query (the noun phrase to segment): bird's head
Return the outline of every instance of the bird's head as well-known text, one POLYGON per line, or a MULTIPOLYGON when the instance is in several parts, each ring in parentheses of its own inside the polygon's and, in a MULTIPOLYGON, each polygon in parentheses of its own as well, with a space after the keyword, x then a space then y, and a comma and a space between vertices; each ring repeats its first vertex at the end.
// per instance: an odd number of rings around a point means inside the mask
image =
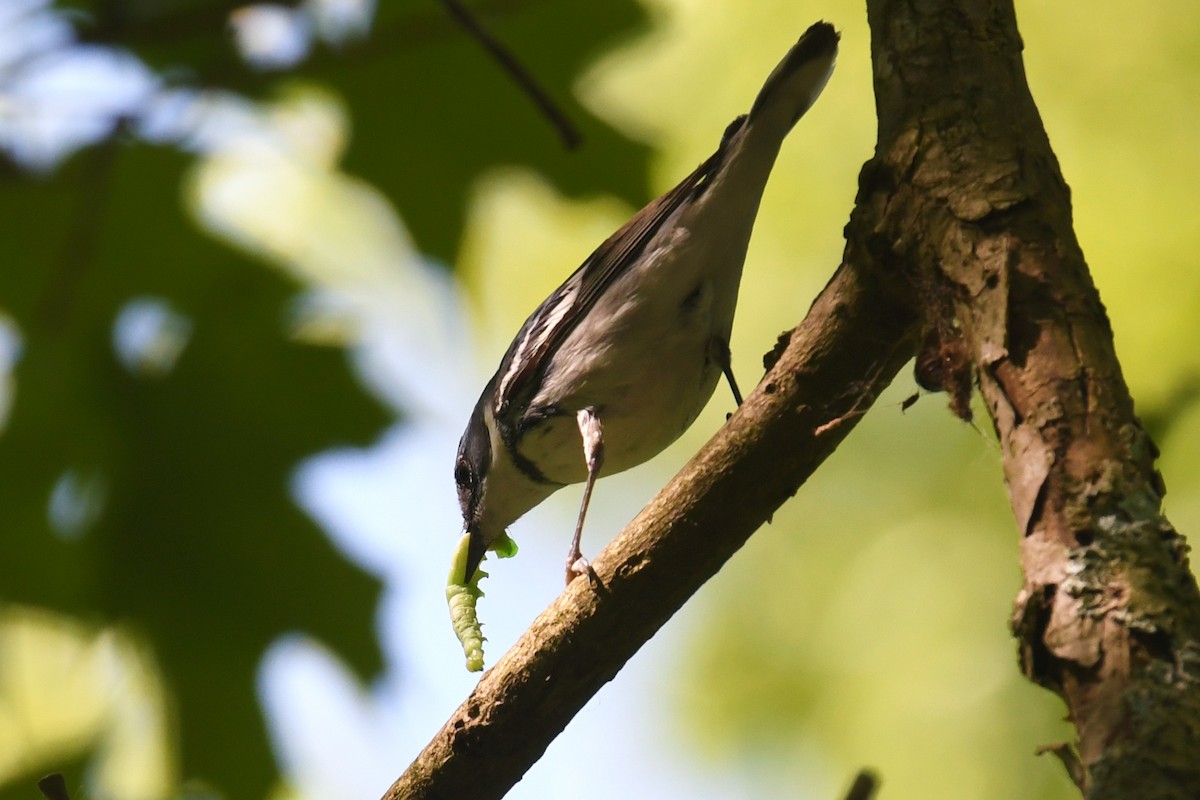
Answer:
POLYGON ((469 537, 469 546, 466 567, 465 581, 471 579, 483 558, 490 541, 483 529, 487 477, 492 461, 492 448, 490 431, 483 416, 482 404, 476 409, 460 441, 455 463, 454 474, 460 507, 463 517, 465 531, 469 537))

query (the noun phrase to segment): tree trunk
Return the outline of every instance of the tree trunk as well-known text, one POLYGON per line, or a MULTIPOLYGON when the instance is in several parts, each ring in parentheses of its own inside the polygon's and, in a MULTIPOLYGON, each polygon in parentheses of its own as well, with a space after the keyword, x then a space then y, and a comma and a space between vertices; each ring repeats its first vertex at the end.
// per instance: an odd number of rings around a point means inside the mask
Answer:
POLYGON ((1153 464, 1157 451, 1139 424, 1114 351, 1110 326, 1073 231, 1069 194, 1025 81, 1013 7, 1008 0, 899 2, 868 0, 880 135, 878 151, 858 198, 871 224, 851 234, 874 241, 910 279, 926 317, 917 376, 951 393, 951 407, 965 417, 972 380, 976 380, 1000 441, 1011 504, 1022 536, 1024 583, 1012 618, 1024 670, 1031 679, 1063 696, 1078 732, 1078 758, 1065 758, 1074 778, 1087 798, 1200 798, 1200 598, 1186 559, 1186 544, 1161 514, 1162 481, 1153 464))
POLYGON ((1062 696, 1078 729, 1077 749, 1056 748, 1086 798, 1200 798, 1200 594, 1186 562, 1186 546, 1159 511, 1163 485, 1153 465, 1156 449, 1139 425, 1113 349, 1111 330, 1072 229, 1069 195, 1027 86, 1012 0, 868 0, 879 127, 876 155, 863 169, 842 265, 745 405, 637 519, 593 561, 601 583, 576 580, 492 670, 385 797, 390 798, 500 797, 515 783, 579 709, 801 484, 844 437, 906 360, 916 353, 918 380, 947 392, 955 414, 969 418, 972 388, 978 384, 1000 441, 1011 502, 1021 536, 1025 583, 1012 618, 1026 675, 1062 696))

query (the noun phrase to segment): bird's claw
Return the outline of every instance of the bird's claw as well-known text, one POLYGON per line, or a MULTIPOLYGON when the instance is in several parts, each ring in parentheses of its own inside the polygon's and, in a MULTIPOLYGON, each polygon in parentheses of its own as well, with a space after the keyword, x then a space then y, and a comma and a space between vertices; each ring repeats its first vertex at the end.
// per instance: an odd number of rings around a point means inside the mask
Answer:
POLYGON ((565 577, 568 586, 577 578, 586 575, 591 583, 597 582, 598 578, 589 561, 583 555, 574 555, 574 558, 568 560, 565 577))

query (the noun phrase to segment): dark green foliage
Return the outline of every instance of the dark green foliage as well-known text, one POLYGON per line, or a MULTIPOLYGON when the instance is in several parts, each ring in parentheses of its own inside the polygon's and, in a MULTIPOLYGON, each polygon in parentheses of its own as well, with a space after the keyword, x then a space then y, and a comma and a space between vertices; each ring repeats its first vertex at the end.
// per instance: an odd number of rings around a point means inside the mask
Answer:
MULTIPOLYGON (((96 624, 119 623, 146 637, 171 689, 179 732, 182 775, 210 782, 236 798, 262 797, 276 776, 254 690, 255 670, 266 647, 280 635, 297 629, 322 640, 366 679, 382 666, 372 628, 380 584, 347 561, 289 496, 289 476, 299 461, 333 446, 369 444, 390 421, 390 413, 351 376, 344 352, 292 342, 285 335, 284 313, 298 286, 204 235, 188 216, 181 184, 190 156, 120 138, 76 155, 51 177, 28 178, 6 163, 0 183, 0 311, 14 318, 23 340, 14 410, 0 437, 0 600, 49 608, 96 624), (192 322, 192 337, 174 369, 159 377, 135 376, 118 363, 112 347, 112 321, 129 298, 160 297, 192 322), (51 489, 67 469, 99 478, 106 489, 100 515, 74 538, 55 534, 46 515, 51 489)), ((569 88, 594 53, 641 22, 633 0, 490 4, 483 18, 528 64, 584 130, 586 156, 567 155, 530 103, 433 2, 384 4, 375 34, 341 55, 321 51, 297 74, 323 82, 345 99, 354 128, 347 168, 392 198, 423 250, 448 260, 456 250, 470 184, 490 166, 534 164, 569 193, 615 192, 635 201, 643 199, 645 152, 586 114, 570 98, 569 88)), ((276 84, 237 63, 223 24, 228 2, 165 4, 93 3, 81 33, 90 40, 130 47, 155 68, 183 67, 182 78, 266 97, 276 84)), ((33 783, 6 787, 0 796, 29 797, 33 783)))

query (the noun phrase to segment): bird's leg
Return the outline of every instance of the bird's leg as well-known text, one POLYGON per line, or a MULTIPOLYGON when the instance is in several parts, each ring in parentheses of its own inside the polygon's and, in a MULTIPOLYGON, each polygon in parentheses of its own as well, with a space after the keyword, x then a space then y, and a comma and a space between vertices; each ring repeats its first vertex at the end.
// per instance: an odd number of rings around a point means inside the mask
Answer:
POLYGON ((582 530, 595 481, 603 462, 603 436, 601 423, 592 408, 583 408, 577 414, 577 421, 581 435, 585 461, 587 468, 587 476, 576 526, 566 565, 566 582, 568 586, 574 578, 585 574, 592 575, 591 567, 587 559, 583 557, 580 547, 582 530))
POLYGON ((742 406, 743 398, 732 371, 731 362, 731 354, 729 344, 726 340, 714 336, 710 341, 710 355, 721 368, 733 394, 737 407, 742 406))

